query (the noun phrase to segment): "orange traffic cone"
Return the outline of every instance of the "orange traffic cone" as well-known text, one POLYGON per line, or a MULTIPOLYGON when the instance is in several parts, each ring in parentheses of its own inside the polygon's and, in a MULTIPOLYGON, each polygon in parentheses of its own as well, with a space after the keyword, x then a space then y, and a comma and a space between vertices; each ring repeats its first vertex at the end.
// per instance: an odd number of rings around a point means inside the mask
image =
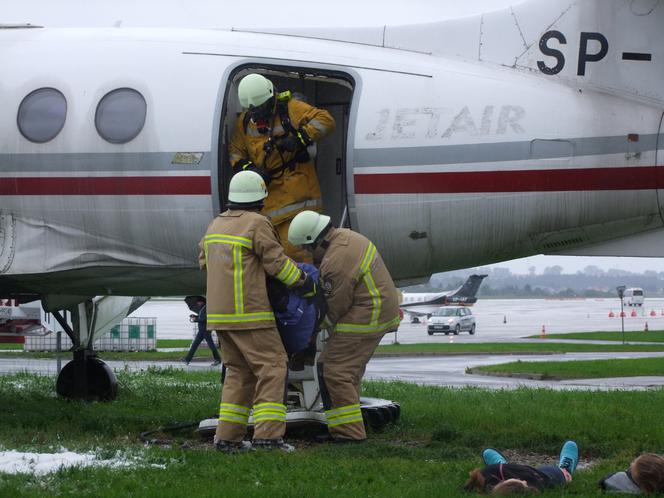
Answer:
POLYGON ((655 317, 656 315, 656 313, 654 309, 652 311, 651 309, 650 316, 655 317))
POLYGON ((613 311, 611 310, 608 315, 608 317, 612 318, 616 316, 615 315, 613 311))
POLYGON ((645 323, 644 332, 648 332, 649 330, 647 320, 645 323))
POLYGON ((629 315, 632 317, 636 317, 637 315, 637 314, 636 310, 632 310, 631 314, 629 315))
POLYGON ((542 327, 540 335, 540 339, 544 339, 546 338, 546 334, 545 325, 542 325, 542 327))
POLYGON ((623 317, 623 319, 626 315, 624 311, 621 311, 620 313, 620 317, 623 317))

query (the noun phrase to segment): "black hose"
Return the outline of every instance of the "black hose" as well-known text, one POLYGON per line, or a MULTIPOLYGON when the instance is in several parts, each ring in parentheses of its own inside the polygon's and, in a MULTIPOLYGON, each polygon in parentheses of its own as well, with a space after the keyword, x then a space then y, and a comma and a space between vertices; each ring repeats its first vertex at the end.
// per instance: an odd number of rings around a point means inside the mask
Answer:
MULTIPOLYGON (((191 428, 199 426, 199 422, 188 422, 186 423, 182 423, 169 426, 162 427, 152 430, 145 431, 140 433, 139 436, 142 441, 147 444, 155 444, 159 445, 168 444, 172 443, 172 440, 166 439, 150 438, 149 435, 160 432, 174 432, 183 429, 191 428)), ((210 418, 217 418, 216 414, 215 416, 210 418)))

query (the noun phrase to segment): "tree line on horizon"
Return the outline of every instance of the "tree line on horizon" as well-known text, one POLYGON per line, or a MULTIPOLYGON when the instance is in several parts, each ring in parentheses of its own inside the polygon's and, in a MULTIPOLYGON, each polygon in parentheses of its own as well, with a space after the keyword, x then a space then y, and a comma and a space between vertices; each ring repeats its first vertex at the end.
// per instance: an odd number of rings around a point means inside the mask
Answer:
POLYGON ((584 298, 617 297, 616 287, 623 285, 627 287, 641 287, 647 297, 664 297, 664 272, 648 271, 638 273, 615 269, 604 270, 593 265, 588 266, 581 271, 571 274, 565 274, 559 265, 544 268, 541 274, 536 273, 535 268, 531 267, 528 274, 516 274, 504 267, 482 268, 482 267, 434 274, 428 283, 403 288, 404 292, 437 292, 457 288, 472 274, 488 274, 478 292, 478 297, 529 298, 545 298, 550 297, 569 298, 580 297, 584 298))

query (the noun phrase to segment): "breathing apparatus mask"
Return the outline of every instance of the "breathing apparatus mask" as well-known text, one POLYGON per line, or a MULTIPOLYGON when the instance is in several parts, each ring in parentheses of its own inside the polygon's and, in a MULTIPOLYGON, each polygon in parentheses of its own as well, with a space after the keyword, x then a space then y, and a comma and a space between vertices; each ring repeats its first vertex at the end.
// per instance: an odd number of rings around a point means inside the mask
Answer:
POLYGON ((270 131, 270 122, 273 112, 275 99, 272 97, 259 106, 251 107, 247 110, 247 114, 251 120, 256 126, 259 133, 266 134, 270 131))

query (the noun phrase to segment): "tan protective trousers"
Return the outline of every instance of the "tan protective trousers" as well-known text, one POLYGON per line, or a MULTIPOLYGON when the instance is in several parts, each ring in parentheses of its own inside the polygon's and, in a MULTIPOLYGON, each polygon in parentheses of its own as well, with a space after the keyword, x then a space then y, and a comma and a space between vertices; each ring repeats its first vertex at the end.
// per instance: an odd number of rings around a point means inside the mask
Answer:
POLYGON ((215 439, 234 442, 241 441, 245 436, 250 410, 253 409, 254 427, 254 439, 277 439, 284 436, 286 424, 286 408, 285 404, 287 371, 287 355, 276 327, 256 330, 222 331, 218 332, 223 362, 226 368, 226 375, 222 391, 219 420, 215 439))
POLYGON ((323 379, 322 380, 323 398, 328 397, 331 406, 326 408, 326 418, 329 432, 333 437, 357 440, 367 439, 360 407, 360 386, 367 364, 385 332, 371 333, 345 333, 333 332, 330 337, 318 363, 322 366, 323 379))

